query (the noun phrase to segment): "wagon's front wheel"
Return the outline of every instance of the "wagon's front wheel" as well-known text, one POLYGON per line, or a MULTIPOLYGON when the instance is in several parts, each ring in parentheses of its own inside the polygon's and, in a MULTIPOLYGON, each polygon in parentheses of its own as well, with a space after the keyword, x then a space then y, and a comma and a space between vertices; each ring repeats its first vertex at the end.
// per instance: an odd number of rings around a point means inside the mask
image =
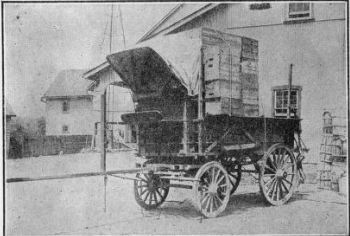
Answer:
POLYGON ((195 178, 196 180, 193 188, 197 207, 202 214, 207 217, 215 217, 224 211, 226 207, 230 197, 231 186, 229 177, 226 171, 220 163, 214 161, 204 164, 198 171, 195 178))
POLYGON ((281 205, 288 201, 291 197, 297 184, 297 164, 293 152, 286 146, 282 144, 275 144, 269 148, 267 152, 263 158, 263 165, 260 169, 260 174, 259 179, 260 185, 260 189, 263 194, 265 198, 270 204, 275 205, 281 205))
POLYGON ((147 210, 151 210, 156 208, 162 204, 165 200, 168 194, 169 190, 169 180, 165 180, 160 178, 159 176, 152 173, 147 174, 137 174, 135 178, 139 179, 134 181, 134 193, 136 202, 142 207, 147 210))

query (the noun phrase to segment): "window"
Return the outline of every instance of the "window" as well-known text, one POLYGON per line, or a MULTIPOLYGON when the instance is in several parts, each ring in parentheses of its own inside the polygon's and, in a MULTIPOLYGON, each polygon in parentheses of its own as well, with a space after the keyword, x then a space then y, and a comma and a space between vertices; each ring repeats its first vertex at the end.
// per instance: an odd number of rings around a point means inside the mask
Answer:
POLYGON ((250 4, 249 6, 250 10, 262 10, 271 8, 271 7, 270 3, 257 3, 253 4, 250 4))
MULTIPOLYGON (((273 116, 278 117, 287 117, 288 111, 288 86, 279 86, 273 88, 273 116)), ((291 96, 290 105, 291 109, 290 113, 291 117, 300 117, 300 113, 301 87, 299 86, 293 86, 291 92, 291 96)))
POLYGON ((62 128, 62 133, 64 134, 69 133, 69 130, 67 125, 63 125, 62 128))
POLYGON ((69 103, 66 99, 66 101, 63 101, 62 106, 62 112, 64 113, 68 113, 69 109, 69 103))
POLYGON ((308 20, 313 18, 313 14, 312 7, 313 7, 312 3, 302 2, 295 2, 293 3, 289 3, 286 11, 286 21, 293 21, 304 20, 308 20))

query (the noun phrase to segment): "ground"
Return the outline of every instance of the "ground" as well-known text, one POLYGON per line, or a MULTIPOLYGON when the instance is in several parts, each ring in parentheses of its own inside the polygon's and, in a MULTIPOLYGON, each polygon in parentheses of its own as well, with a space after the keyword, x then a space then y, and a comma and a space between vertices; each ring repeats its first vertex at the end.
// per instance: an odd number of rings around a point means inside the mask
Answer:
MULTIPOLYGON (((104 198, 103 177, 87 177, 82 178, 6 184, 6 235, 36 234, 47 235, 60 234, 64 235, 107 234, 347 234, 348 230, 347 225, 347 197, 331 191, 319 190, 315 184, 307 184, 301 185, 290 201, 282 206, 270 206, 265 203, 258 190, 258 186, 247 181, 240 185, 235 195, 231 199, 225 211, 221 216, 211 219, 204 219, 194 208, 191 190, 171 189, 166 202, 159 209, 152 211, 142 210, 134 200, 133 187, 133 181, 109 177, 106 196, 107 204, 106 212, 104 212, 104 198)), ((99 153, 83 153, 81 154, 41 157, 6 161, 6 177, 55 175, 99 170, 100 162, 99 153)), ((118 153, 108 153, 107 164, 109 170, 127 168, 133 168, 135 160, 131 152, 122 152, 118 153)))

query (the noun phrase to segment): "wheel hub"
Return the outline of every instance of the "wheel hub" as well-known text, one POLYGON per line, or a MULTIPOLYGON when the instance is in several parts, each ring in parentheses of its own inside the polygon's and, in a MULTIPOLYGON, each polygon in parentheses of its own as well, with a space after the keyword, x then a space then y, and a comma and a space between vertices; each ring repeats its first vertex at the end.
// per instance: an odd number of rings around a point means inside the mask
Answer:
POLYGON ((287 173, 281 169, 277 169, 276 173, 276 177, 279 178, 286 178, 287 177, 287 173))
POLYGON ((208 192, 211 194, 216 194, 217 193, 218 185, 216 184, 210 184, 208 188, 208 192))

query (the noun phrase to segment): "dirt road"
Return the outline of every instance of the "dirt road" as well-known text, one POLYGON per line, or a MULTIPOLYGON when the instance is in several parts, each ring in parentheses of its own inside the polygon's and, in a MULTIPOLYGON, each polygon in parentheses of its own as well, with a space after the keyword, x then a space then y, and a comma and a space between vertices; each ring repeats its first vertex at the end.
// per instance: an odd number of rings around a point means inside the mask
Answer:
MULTIPOLYGON (((55 180, 8 184, 6 196, 6 231, 8 235, 38 234, 45 235, 60 234, 64 235, 101 234, 312 234, 344 234, 348 233, 347 224, 347 198, 334 192, 317 190, 317 186, 309 184, 301 186, 291 201, 285 205, 276 207, 265 204, 259 192, 257 185, 240 185, 236 195, 232 197, 225 212, 220 217, 212 219, 203 219, 193 206, 192 194, 191 190, 171 189, 168 199, 159 209, 152 211, 145 211, 136 204, 133 194, 133 185, 132 181, 109 178, 107 188, 107 212, 104 212, 103 177, 90 177, 77 179, 55 180)), ((12 177, 72 173, 98 170, 99 166, 98 154, 79 154, 51 157, 44 157, 10 161, 6 163, 7 176, 12 177)), ((110 169, 133 167, 135 160, 127 153, 108 155, 108 165, 110 169)))

